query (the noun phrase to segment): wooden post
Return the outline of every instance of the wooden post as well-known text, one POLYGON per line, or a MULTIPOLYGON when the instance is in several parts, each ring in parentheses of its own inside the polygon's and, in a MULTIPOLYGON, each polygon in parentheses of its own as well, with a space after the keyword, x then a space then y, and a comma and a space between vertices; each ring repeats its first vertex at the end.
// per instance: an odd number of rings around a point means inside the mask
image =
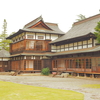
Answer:
POLYGON ((94 74, 92 74, 92 78, 94 78, 94 74))
POLYGON ((86 77, 86 73, 84 73, 84 77, 86 77))
POLYGON ((79 73, 77 73, 77 77, 79 77, 79 73))

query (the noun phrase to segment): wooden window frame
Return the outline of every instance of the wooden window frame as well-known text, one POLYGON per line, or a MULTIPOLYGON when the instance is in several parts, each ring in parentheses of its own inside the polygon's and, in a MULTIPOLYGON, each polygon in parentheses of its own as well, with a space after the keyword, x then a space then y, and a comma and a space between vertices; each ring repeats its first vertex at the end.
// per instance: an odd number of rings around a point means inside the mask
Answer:
POLYGON ((38 39, 43 40, 44 40, 44 36, 38 36, 38 39))
POLYGON ((27 39, 34 39, 34 35, 27 35, 27 39))

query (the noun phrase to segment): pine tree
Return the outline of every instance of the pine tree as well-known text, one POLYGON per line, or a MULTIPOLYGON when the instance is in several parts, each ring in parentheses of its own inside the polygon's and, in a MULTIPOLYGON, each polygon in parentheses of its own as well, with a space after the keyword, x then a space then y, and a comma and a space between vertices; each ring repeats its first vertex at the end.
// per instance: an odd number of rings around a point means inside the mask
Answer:
POLYGON ((100 42, 100 20, 97 24, 97 26, 95 28, 95 32, 94 33, 99 44, 100 42))
POLYGON ((78 16, 78 19, 75 20, 80 21, 85 19, 87 18, 83 15, 81 14, 76 16, 78 16))
POLYGON ((3 49, 7 50, 8 52, 9 50, 9 45, 11 42, 11 40, 7 40, 6 37, 8 36, 7 33, 7 24, 6 19, 4 19, 3 28, 2 26, 3 30, 2 33, 0 35, 0 50, 3 49))

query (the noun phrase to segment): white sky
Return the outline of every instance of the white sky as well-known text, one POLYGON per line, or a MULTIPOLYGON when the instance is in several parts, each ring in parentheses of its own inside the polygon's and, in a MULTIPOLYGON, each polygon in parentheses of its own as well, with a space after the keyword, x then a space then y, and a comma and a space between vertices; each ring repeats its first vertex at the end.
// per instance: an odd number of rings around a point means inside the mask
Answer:
POLYGON ((58 23, 59 27, 62 31, 66 32, 70 29, 72 25, 76 20, 78 18, 77 15, 82 14, 88 17, 95 15, 99 13, 100 5, 100 0, 0 0, 0 35, 2 31, 3 20, 6 19, 7 23, 7 33, 10 34, 19 30, 20 29, 22 29, 24 25, 33 20, 41 15, 42 15, 43 18, 45 22, 58 23))

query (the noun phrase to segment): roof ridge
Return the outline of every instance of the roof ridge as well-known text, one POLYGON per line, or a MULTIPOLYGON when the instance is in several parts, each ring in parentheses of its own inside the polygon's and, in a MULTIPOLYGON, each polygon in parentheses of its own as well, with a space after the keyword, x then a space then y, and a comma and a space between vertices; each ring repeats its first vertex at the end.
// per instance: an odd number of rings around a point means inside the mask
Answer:
POLYGON ((24 24, 24 28, 28 26, 34 22, 36 21, 37 23, 38 20, 42 20, 43 22, 43 20, 42 16, 40 16, 38 17, 32 21, 31 21, 25 25, 24 24))
POLYGON ((85 22, 92 20, 96 18, 100 17, 100 14, 95 14, 97 15, 91 16, 89 17, 84 19, 77 22, 75 22, 74 21, 73 26, 75 25, 78 25, 85 22))

